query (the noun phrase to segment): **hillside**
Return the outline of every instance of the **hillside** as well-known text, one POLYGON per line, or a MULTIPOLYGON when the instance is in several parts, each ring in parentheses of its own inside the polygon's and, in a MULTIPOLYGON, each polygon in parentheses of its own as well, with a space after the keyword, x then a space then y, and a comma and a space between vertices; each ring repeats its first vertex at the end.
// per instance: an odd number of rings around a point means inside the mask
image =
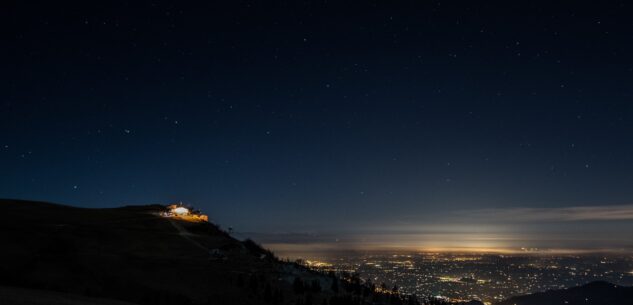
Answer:
POLYGON ((593 282, 586 285, 559 290, 553 290, 545 292, 522 296, 513 297, 497 304, 498 305, 579 305, 628 305, 633 304, 633 287, 624 287, 605 282, 593 282))
MULTIPOLYGON (((163 207, 159 205, 108 209, 86 209, 39 202, 8 200, 0 200, 0 242, 3 246, 0 252, 0 287, 0 298, 18 294, 21 289, 38 290, 44 299, 51 298, 50 291, 64 295, 111 299, 140 304, 286 304, 302 296, 295 296, 292 291, 292 281, 297 277, 307 281, 317 280, 324 287, 330 287, 331 278, 315 273, 293 264, 279 262, 268 252, 251 242, 242 242, 234 239, 211 223, 172 220, 156 215, 163 207)), ((41 304, 26 299, 23 304, 41 304)))
POLYGON ((0 304, 21 305, 135 305, 132 303, 108 299, 86 297, 72 294, 33 289, 29 289, 12 287, 0 287, 0 304))

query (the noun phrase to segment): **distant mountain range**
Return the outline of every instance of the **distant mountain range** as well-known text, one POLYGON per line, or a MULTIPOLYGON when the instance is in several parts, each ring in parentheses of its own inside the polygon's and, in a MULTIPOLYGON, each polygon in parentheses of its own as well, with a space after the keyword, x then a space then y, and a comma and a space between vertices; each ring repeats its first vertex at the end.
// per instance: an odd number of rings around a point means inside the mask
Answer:
POLYGON ((616 285, 606 282, 597 281, 581 286, 558 290, 554 290, 522 296, 513 297, 499 303, 496 305, 633 305, 633 287, 625 287, 616 285))
MULTIPOLYGON (((249 240, 238 241, 212 223, 165 217, 163 205, 136 206, 108 209, 88 209, 41 202, 10 200, 0 200, 0 305, 169 305, 205 304, 328 305, 445 305, 449 303, 434 299, 418 300, 414 297, 376 290, 352 275, 338 276, 316 272, 294 263, 279 260, 272 253, 249 240)), ((512 298, 498 305, 592 304, 633 305, 632 288, 619 287, 606 283, 593 283, 582 287, 512 298)), ((476 300, 468 305, 482 304, 476 300)))

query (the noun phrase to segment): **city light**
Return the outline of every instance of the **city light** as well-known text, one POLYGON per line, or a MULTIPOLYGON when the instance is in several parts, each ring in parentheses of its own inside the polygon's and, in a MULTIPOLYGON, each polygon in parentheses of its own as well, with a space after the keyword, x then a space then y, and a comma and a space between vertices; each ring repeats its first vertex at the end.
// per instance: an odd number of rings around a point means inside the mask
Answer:
MULTIPOLYGON (((414 254, 361 254, 330 261, 326 268, 317 262, 308 261, 309 266, 328 271, 357 273, 375 283, 386 283, 387 287, 398 286, 401 292, 419 295, 440 295, 447 300, 455 302, 472 299, 480 300, 486 304, 494 303, 512 296, 582 285, 593 281, 602 280, 623 284, 622 280, 633 275, 633 271, 615 272, 604 257, 561 254, 549 255, 536 255, 532 253, 512 254, 451 253, 441 252, 419 252, 414 254)), ((633 257, 621 256, 607 259, 615 264, 633 266, 633 257)))

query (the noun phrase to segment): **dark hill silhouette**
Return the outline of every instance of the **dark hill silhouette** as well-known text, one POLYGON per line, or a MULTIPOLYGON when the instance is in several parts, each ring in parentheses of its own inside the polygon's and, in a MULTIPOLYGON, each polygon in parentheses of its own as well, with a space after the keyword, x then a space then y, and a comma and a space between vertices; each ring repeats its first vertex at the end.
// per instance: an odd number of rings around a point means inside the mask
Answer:
POLYGON ((213 224, 204 222, 198 223, 166 219, 155 214, 165 208, 159 205, 126 207, 109 209, 89 209, 39 202, 11 200, 0 200, 0 283, 6 296, 11 287, 41 291, 42 296, 52 292, 95 298, 113 299, 140 304, 272 304, 273 298, 285 297, 288 302, 296 297, 291 292, 291 281, 296 276, 308 281, 316 280, 323 281, 322 287, 329 287, 330 278, 296 265, 278 261, 269 251, 263 249, 253 242, 241 242, 233 238, 213 224))
POLYGON ((592 305, 629 305, 633 304, 633 287, 624 287, 601 281, 597 281, 581 286, 558 290, 554 290, 522 296, 513 297, 496 304, 499 305, 592 305))

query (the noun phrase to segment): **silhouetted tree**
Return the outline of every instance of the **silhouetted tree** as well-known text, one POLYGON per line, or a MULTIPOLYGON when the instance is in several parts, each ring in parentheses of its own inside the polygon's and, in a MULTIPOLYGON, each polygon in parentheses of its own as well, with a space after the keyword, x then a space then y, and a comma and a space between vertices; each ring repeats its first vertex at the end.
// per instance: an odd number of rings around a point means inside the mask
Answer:
POLYGON ((273 300, 273 296, 272 289, 270 283, 267 282, 264 289, 264 301, 267 302, 272 302, 273 300))
POLYGON ((277 288, 278 289, 275 289, 273 296, 273 304, 279 304, 283 303, 283 294, 281 290, 277 288))
POLYGON ((244 287, 245 283, 244 279, 243 274, 238 274, 238 275, 236 283, 237 287, 242 288, 244 287))
POLYGON ((303 294, 304 292, 304 284, 300 277, 295 277, 293 284, 293 289, 296 295, 297 294, 303 294))
POLYGON ((341 295, 339 296, 332 296, 330 299, 330 305, 356 305, 360 304, 360 300, 351 296, 352 295, 341 295))
POLYGON ((331 289, 334 293, 338 293, 339 292, 338 279, 335 277, 333 277, 332 280, 331 289))
POLYGON ((253 291, 257 291, 258 285, 258 280, 255 274, 251 274, 249 281, 249 289, 253 291))
POLYGON ((396 294, 398 293, 398 289, 397 285, 394 285, 392 289, 392 293, 396 294))
POLYGON ((407 303, 409 305, 420 305, 420 304, 417 299, 417 296, 415 294, 408 296, 407 303))
POLYGON ((321 292, 322 289, 321 288, 320 281, 318 280, 312 280, 311 285, 311 290, 313 293, 317 293, 321 292))

